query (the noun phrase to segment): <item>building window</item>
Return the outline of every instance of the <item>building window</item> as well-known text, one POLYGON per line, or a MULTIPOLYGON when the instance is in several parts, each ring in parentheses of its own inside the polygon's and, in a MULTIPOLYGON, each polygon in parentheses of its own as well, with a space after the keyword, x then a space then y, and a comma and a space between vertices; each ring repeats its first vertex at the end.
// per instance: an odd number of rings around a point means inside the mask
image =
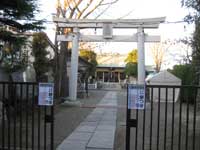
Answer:
POLYGON ((103 81, 103 72, 97 72, 97 80, 99 81, 103 81))
POLYGON ((121 72, 123 73, 120 73, 120 80, 124 80, 126 78, 125 73, 121 72))
POLYGON ((110 73, 108 72, 104 72, 104 82, 109 82, 110 80, 110 73))

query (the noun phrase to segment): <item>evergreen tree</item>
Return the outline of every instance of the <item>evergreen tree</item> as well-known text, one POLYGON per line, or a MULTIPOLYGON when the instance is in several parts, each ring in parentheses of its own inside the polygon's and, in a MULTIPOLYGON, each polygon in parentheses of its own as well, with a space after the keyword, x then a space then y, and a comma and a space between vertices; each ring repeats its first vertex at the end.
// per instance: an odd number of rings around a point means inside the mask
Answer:
MULTIPOLYGON (((193 13, 188 14, 185 18, 185 22, 186 21, 189 23, 194 23, 195 25, 195 29, 194 31, 192 40, 191 45, 193 49, 192 58, 192 62, 195 68, 197 77, 196 79, 197 79, 198 79, 200 75, 200 70, 199 72, 200 66, 200 1, 198 0, 182 0, 182 5, 186 7, 191 8, 193 9, 193 13)), ((200 80, 196 80, 199 81, 199 85, 200 84, 200 80)))
POLYGON ((22 35, 25 31, 42 29, 42 21, 34 21, 35 16, 38 12, 36 0, 1 0, 0 7, 0 60, 0 66, 7 70, 7 71, 12 72, 22 68, 26 66, 27 62, 26 63, 26 58, 27 56, 25 51, 21 51, 24 44, 25 44, 26 40, 25 36, 22 35))
POLYGON ((135 77, 136 79, 137 75, 137 69, 138 71, 137 67, 137 63, 130 62, 128 63, 127 63, 125 67, 125 71, 124 71, 126 75, 130 77, 131 76, 135 77))
MULTIPOLYGON (((182 5, 186 7, 191 8, 193 9, 193 13, 190 14, 185 17, 185 20, 189 22, 190 23, 195 23, 195 30, 193 34, 193 38, 191 44, 193 49, 192 64, 194 65, 196 76, 196 82, 199 86, 200 84, 200 1, 198 0, 182 0, 182 5)), ((196 98, 197 108, 199 111, 200 109, 200 90, 198 90, 196 98)))
POLYGON ((50 63, 49 63, 50 61, 48 57, 49 52, 46 50, 49 44, 48 43, 47 37, 45 33, 41 32, 39 33, 37 33, 33 34, 32 48, 32 52, 35 60, 34 61, 33 65, 36 72, 36 79, 38 82, 44 80, 45 74, 47 71, 48 73, 50 63))

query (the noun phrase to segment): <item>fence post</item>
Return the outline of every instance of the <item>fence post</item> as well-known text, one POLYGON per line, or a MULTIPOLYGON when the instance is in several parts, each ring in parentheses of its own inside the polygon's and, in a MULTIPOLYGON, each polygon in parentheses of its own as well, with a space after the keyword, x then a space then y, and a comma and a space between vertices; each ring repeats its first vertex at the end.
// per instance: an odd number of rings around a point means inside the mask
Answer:
POLYGON ((197 88, 197 92, 196 101, 197 111, 200 111, 200 88, 197 88))
POLYGON ((126 140, 126 146, 125 144, 126 150, 130 150, 130 129, 129 122, 131 115, 131 111, 132 110, 128 109, 128 84, 127 87, 127 101, 126 116, 126 138, 125 136, 126 140))

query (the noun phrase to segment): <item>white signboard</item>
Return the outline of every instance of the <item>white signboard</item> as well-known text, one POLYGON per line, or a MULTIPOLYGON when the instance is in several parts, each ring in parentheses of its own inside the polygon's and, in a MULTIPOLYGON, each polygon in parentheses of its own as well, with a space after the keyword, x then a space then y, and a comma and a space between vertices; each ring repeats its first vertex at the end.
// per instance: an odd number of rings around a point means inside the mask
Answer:
POLYGON ((53 104, 54 87, 54 84, 52 83, 39 83, 39 94, 38 101, 38 105, 48 106, 52 106, 53 104))
POLYGON ((137 85, 129 84, 128 87, 128 109, 144 109, 145 103, 145 85, 137 85))

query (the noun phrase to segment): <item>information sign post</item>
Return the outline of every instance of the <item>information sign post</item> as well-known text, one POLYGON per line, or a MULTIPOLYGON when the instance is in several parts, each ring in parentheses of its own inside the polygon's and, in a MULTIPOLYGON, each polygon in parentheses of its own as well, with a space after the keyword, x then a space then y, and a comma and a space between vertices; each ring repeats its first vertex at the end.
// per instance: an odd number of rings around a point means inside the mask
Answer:
POLYGON ((45 106, 52 106, 53 104, 53 98, 54 92, 53 94, 54 90, 54 84, 52 83, 39 83, 39 92, 38 101, 38 105, 45 106))
POLYGON ((135 85, 132 84, 128 85, 128 109, 144 109, 145 99, 145 86, 143 85, 135 85))
POLYGON ((145 108, 145 85, 142 85, 128 84, 127 89, 127 106, 126 123, 126 150, 130 150, 130 131, 131 127, 135 127, 137 131, 138 120, 137 122, 137 116, 136 119, 132 119, 131 116, 131 110, 134 109, 136 110, 136 114, 138 110, 146 109, 145 108))

